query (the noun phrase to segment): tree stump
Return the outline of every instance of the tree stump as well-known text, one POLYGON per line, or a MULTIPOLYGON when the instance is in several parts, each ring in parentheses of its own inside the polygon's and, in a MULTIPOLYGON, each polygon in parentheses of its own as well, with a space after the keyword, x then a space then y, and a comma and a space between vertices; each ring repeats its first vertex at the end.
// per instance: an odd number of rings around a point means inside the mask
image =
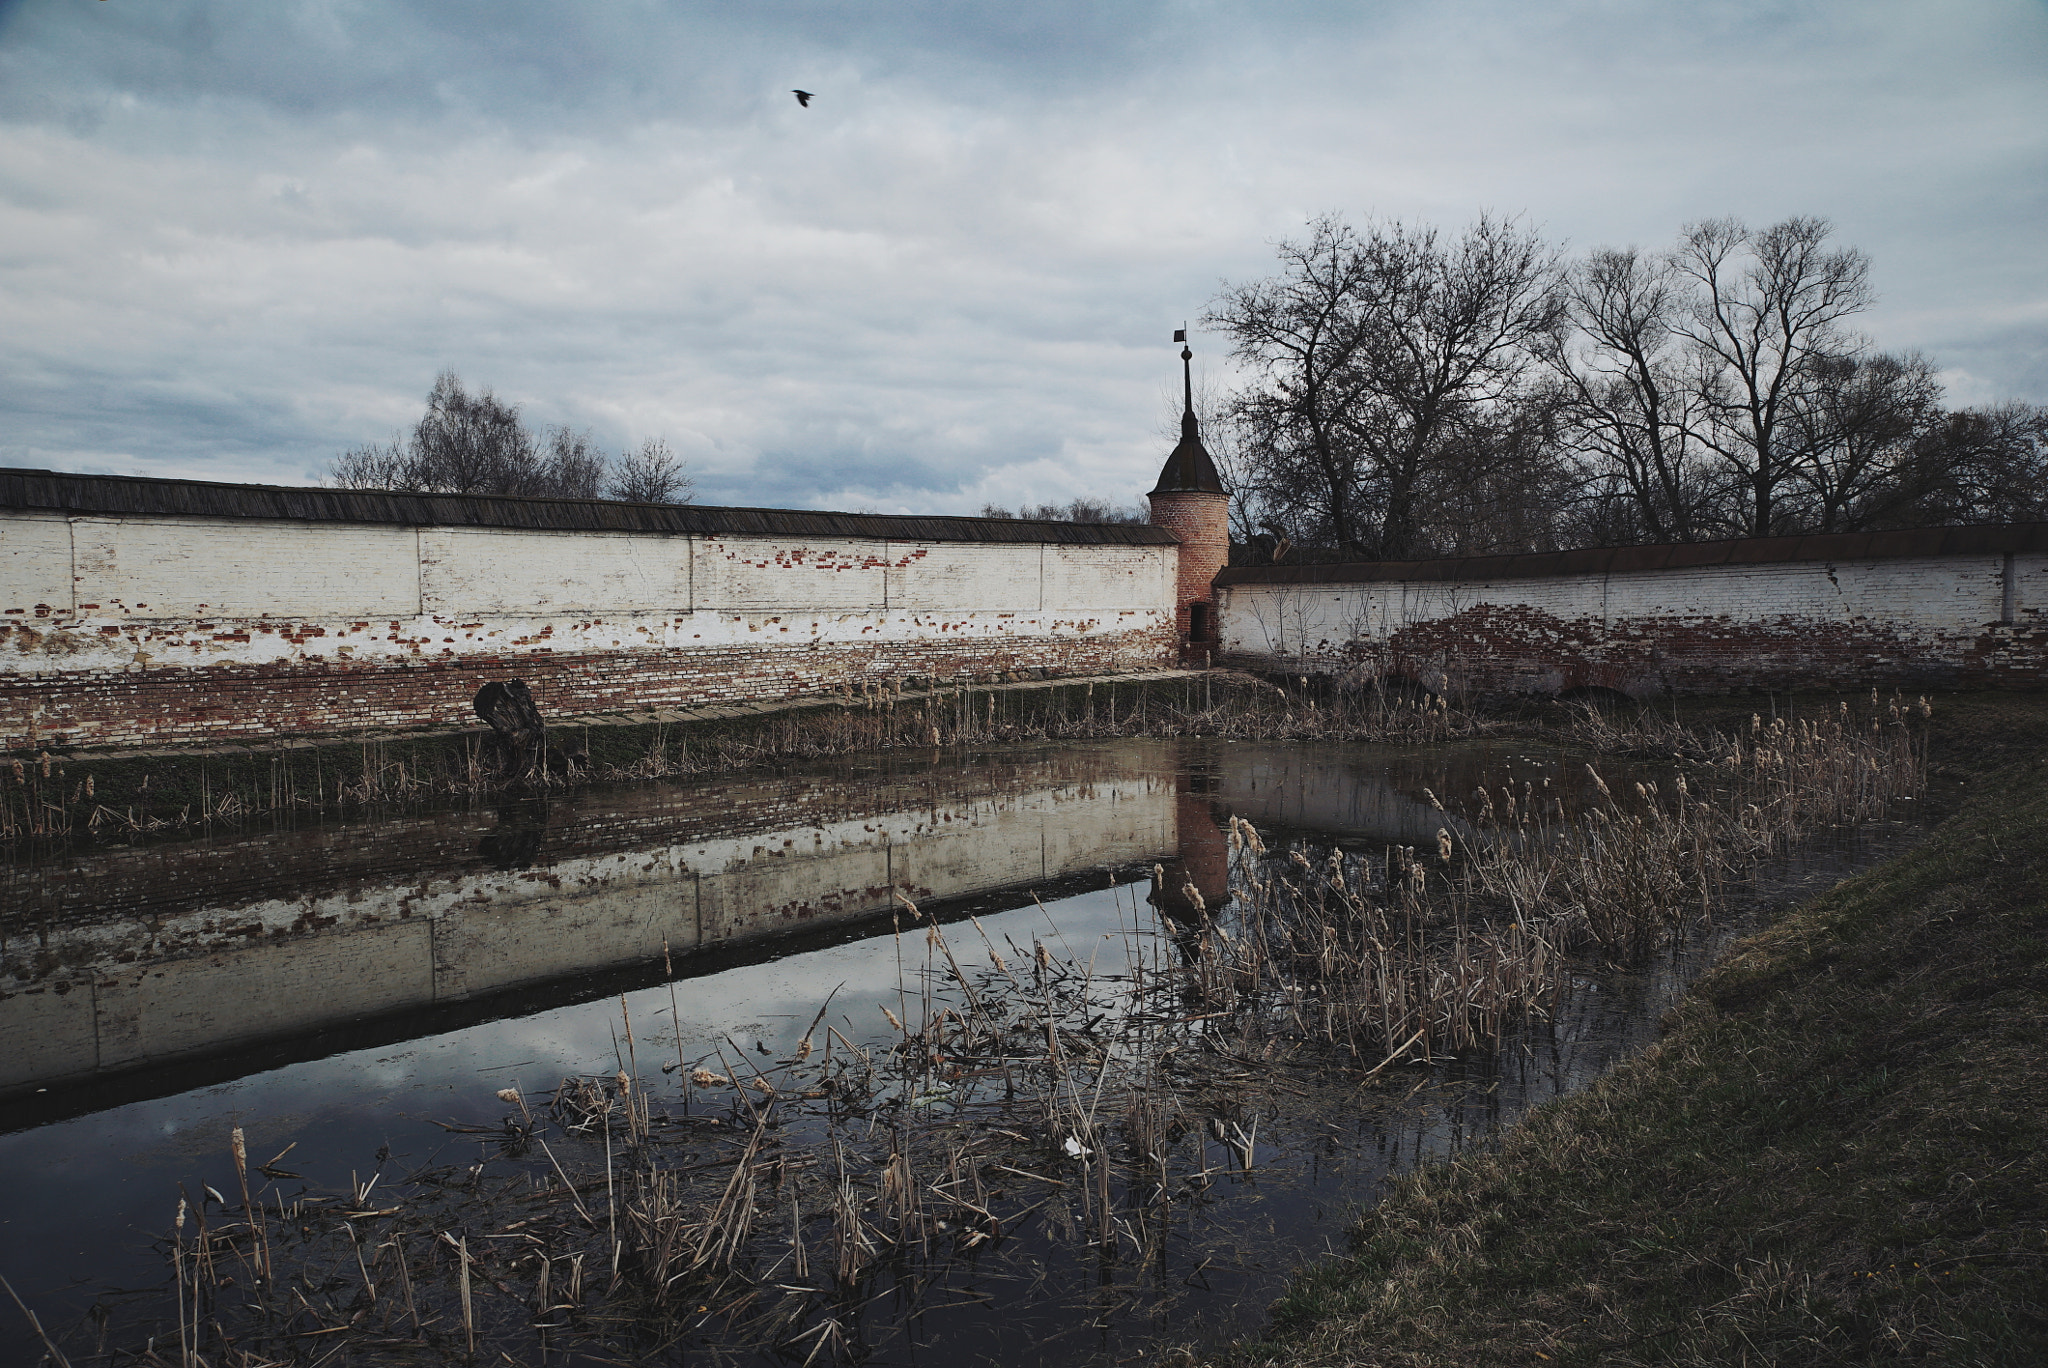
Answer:
POLYGON ((526 684, 519 679, 486 682, 474 697, 473 710, 493 728, 492 746, 497 762, 497 780, 507 784, 523 782, 544 768, 547 742, 544 722, 526 684))

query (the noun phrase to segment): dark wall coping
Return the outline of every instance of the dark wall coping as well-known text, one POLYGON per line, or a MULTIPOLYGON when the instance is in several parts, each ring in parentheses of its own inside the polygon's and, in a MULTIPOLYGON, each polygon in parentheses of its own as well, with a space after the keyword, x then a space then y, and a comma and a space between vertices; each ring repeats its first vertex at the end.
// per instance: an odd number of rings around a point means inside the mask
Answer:
POLYGON ((2012 553, 2048 553, 2048 524, 2036 522, 1736 539, 1710 542, 1591 548, 1564 551, 1419 560, 1236 567, 1223 570, 1216 579, 1217 586, 1268 584, 1331 584, 1373 582, 1461 582, 1595 575, 1794 562, 1838 562, 2012 553))
POLYGON ((896 515, 761 508, 625 503, 619 501, 420 493, 224 483, 176 479, 79 474, 0 467, 0 509, 74 514, 233 518, 421 526, 472 526, 554 531, 868 538, 905 541, 1086 545, 1175 545, 1179 538, 1164 528, 1140 524, 1096 524, 971 517, 896 515))

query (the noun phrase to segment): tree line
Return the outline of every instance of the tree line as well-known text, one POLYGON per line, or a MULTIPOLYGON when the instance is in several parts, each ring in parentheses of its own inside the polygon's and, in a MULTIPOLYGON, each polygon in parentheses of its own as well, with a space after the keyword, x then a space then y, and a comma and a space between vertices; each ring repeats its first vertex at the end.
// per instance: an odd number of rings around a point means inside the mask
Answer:
POLYGON ((1487 215, 1456 236, 1425 226, 1315 219, 1302 240, 1281 242, 1274 276, 1224 287, 1203 320, 1229 337, 1249 382, 1212 405, 1204 429, 1232 492, 1233 537, 1245 558, 1388 559, 2048 518, 2048 407, 2015 402, 1951 411, 1929 358, 1876 351, 1851 325, 1874 301, 1867 255, 1834 242, 1827 220, 1797 216, 1758 231, 1731 217, 1690 224, 1668 251, 1600 249, 1573 260, 1521 222, 1487 215))
POLYGON ((1144 524, 1150 521, 1149 511, 1141 506, 1118 506, 1103 500, 1081 497, 1064 504, 1021 505, 1014 513, 1004 506, 985 503, 979 515, 986 518, 1069 522, 1085 524, 1144 524))
POLYGON ((425 413, 404 440, 360 446, 340 454, 331 465, 328 482, 342 488, 461 494, 498 494, 676 504, 689 502, 692 482, 681 462, 661 439, 647 439, 639 448, 613 456, 596 447, 589 434, 558 425, 534 434, 523 425, 517 406, 499 399, 488 388, 471 394, 456 373, 442 371, 429 394, 425 413))

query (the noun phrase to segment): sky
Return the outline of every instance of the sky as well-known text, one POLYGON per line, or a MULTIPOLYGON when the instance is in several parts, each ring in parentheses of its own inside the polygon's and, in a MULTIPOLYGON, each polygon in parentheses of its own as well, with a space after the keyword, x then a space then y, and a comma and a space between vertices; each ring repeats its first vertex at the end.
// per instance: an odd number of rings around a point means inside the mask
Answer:
POLYGON ((1956 405, 2048 400, 2048 4, 2042 0, 1636 3, 1606 0, 1301 3, 1210 0, 702 0, 0 0, 0 465, 287 484, 317 483, 339 451, 409 429, 442 368, 519 405, 530 425, 569 424, 613 451, 658 436, 689 463, 699 502, 942 514, 1083 497, 1137 504, 1173 442, 1180 380, 1171 331, 1189 322, 1203 380, 1229 385, 1228 340, 1198 325, 1220 286, 1272 273, 1275 247, 1320 213, 1461 228, 1482 212, 1519 216, 1567 249, 1668 246, 1687 222, 1732 214, 1757 225, 1818 214, 1872 258, 1879 304, 1858 321, 1875 345, 1932 356, 1956 405))

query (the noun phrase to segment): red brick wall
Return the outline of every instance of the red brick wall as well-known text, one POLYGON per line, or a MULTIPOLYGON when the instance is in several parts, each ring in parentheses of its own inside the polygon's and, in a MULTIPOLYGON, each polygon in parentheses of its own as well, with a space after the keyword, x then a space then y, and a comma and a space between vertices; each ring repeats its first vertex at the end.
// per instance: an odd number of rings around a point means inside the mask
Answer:
POLYGON ((845 684, 915 675, 951 681, 1040 668, 1065 675, 1155 667, 1172 654, 1162 629, 1072 638, 969 638, 912 643, 832 644, 815 649, 759 647, 427 658, 413 664, 237 665, 121 672, 76 672, 0 679, 0 745, 15 748, 49 745, 127 745, 478 725, 471 706, 474 693, 488 679, 524 678, 549 718, 817 695, 845 684))
POLYGON ((1150 494, 1151 523, 1174 532, 1181 540, 1176 599, 1176 628, 1183 643, 1189 640, 1192 604, 1207 605, 1210 625, 1205 638, 1213 642, 1216 638, 1214 577, 1229 563, 1228 496, 1197 491, 1150 494))
POLYGON ((1669 689, 1690 692, 1731 692, 1752 689, 2048 685, 2048 627, 1989 625, 1952 633, 1917 631, 1865 620, 1834 622, 1787 618, 1746 621, 1675 615, 1638 618, 1605 626, 1596 620, 1567 620, 1527 606, 1480 605, 1448 618, 1402 627, 1379 648, 1355 654, 1360 665, 1373 655, 1373 671, 1485 694, 1559 694, 1582 688, 1610 689, 1638 696, 1669 689))

